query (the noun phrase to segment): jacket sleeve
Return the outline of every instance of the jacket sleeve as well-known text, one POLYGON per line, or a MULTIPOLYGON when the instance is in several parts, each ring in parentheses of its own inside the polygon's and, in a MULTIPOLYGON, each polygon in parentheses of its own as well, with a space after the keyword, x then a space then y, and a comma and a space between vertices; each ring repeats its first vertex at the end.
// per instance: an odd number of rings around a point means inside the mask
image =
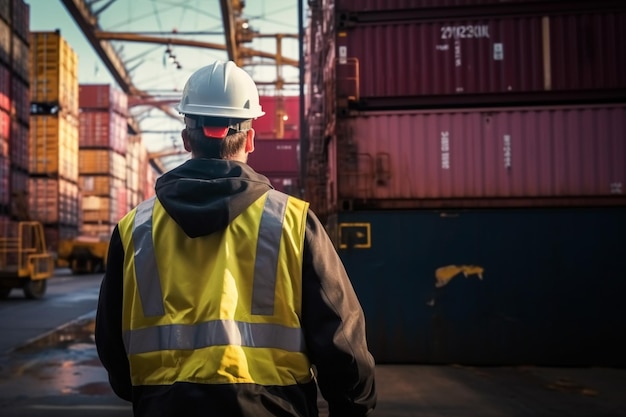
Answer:
POLYGON ((375 362, 367 347, 364 313, 344 267, 327 233, 313 212, 309 210, 305 237, 303 267, 302 325, 310 358, 317 371, 317 380, 320 392, 329 405, 329 417, 349 417, 366 416, 372 412, 376 404, 377 397, 375 383, 375 362))
POLYGON ((123 342, 122 333, 122 320, 123 268, 124 252, 118 228, 116 227, 113 232, 109 246, 106 270, 104 278, 101 284, 95 322, 95 342, 99 358, 105 369, 107 370, 110 384, 116 395, 124 400, 131 401, 132 386, 130 378, 130 369, 123 342))

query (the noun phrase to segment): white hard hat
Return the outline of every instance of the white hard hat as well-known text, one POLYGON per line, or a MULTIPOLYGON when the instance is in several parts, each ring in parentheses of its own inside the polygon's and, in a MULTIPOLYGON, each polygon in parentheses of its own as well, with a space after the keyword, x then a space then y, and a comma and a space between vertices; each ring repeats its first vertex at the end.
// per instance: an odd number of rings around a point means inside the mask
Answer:
POLYGON ((191 75, 185 85, 181 100, 176 109, 182 114, 189 116, 195 115, 200 116, 243 120, 254 119, 265 114, 260 106, 258 91, 256 85, 248 73, 231 61, 225 62, 218 61, 199 69, 191 75))

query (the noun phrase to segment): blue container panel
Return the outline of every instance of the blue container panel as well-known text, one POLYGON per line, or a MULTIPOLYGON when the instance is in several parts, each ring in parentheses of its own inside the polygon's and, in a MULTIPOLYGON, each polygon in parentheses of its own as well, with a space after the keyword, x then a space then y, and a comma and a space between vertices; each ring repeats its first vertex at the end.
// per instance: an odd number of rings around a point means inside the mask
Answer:
POLYGON ((626 294, 626 208, 619 208, 553 209, 442 212, 436 211, 401 211, 345 212, 338 214, 336 227, 340 253, 366 313, 369 344, 378 363, 452 363, 486 365, 626 366, 626 309, 624 301, 626 294))

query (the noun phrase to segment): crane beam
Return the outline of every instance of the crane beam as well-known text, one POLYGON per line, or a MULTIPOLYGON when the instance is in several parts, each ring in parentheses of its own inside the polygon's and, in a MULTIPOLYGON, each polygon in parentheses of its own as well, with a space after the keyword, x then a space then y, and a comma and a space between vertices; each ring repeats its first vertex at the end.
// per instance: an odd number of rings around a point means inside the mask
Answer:
POLYGON ((120 87, 126 93, 132 95, 136 95, 140 92, 133 84, 131 78, 126 69, 124 64, 121 59, 110 44, 104 40, 97 37, 96 34, 100 29, 96 16, 91 11, 87 3, 83 0, 61 0, 62 2, 100 58, 120 87))
POLYGON ((236 40, 236 35, 233 3, 229 0, 220 0, 224 32, 226 44, 226 49, 229 60, 233 61, 238 65, 240 65, 240 60, 237 41, 236 40))
MULTIPOLYGON (((97 39, 104 40, 117 40, 121 41, 165 44, 185 46, 222 50, 227 50, 227 46, 225 45, 208 42, 192 40, 149 36, 128 32, 97 31, 94 34, 97 39)), ((299 67, 299 60, 288 58, 264 51, 260 51, 245 47, 238 47, 238 53, 242 56, 254 56, 278 60, 284 64, 296 67, 299 67)))

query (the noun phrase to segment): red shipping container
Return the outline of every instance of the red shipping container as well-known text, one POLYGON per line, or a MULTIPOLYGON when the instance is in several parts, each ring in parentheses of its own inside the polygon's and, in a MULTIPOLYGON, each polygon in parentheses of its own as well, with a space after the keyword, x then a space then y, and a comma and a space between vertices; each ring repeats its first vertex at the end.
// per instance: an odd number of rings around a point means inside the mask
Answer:
POLYGON ((11 111, 11 97, 12 91, 10 83, 10 73, 8 68, 4 65, 0 65, 0 108, 4 110, 11 111))
POLYGON ((626 182, 626 105, 506 108, 364 113, 341 121, 338 132, 350 132, 331 141, 329 155, 329 176, 332 188, 337 187, 337 201, 354 200, 402 201, 405 206, 420 206, 427 200, 436 200, 432 205, 492 206, 565 204, 577 200, 583 204, 592 204, 594 197, 613 204, 625 204, 626 182))
POLYGON ((626 50, 626 11, 587 14, 557 14, 549 16, 512 16, 405 22, 357 26, 337 33, 337 92, 340 97, 361 97, 359 98, 448 95, 450 103, 458 105, 463 95, 494 94, 500 99, 519 100, 519 94, 540 93, 545 96, 555 92, 576 92, 581 94, 596 90, 610 91, 626 88, 626 55, 620 52, 626 50))
POLYGON ((81 84, 79 87, 79 107, 84 110, 108 110, 116 112, 123 115, 127 115, 128 105, 128 97, 124 92, 109 84, 81 84))
POLYGON ((335 0, 335 7, 337 11, 353 11, 355 12, 411 9, 432 8, 447 8, 459 6, 463 7, 485 5, 498 5, 516 3, 530 4, 537 3, 555 2, 561 0, 335 0))
POLYGON ((254 120, 253 125, 258 139, 273 139, 277 138, 286 139, 298 139, 300 134, 299 129, 299 96, 260 96, 260 103, 263 110, 266 114, 258 119, 254 120), (280 108, 280 101, 282 101, 282 112, 279 112, 280 108), (282 131, 282 135, 278 134, 282 131))
POLYGON ((117 113, 109 111, 82 111, 79 116, 79 144, 80 148, 91 148, 110 149, 122 154, 126 153, 128 145, 127 123, 125 117, 117 113))
POLYGON ((294 173, 296 176, 299 171, 299 153, 300 151, 299 140, 293 139, 264 139, 262 140, 255 140, 255 150, 248 156, 248 164, 254 169, 261 174, 272 173, 294 173))

